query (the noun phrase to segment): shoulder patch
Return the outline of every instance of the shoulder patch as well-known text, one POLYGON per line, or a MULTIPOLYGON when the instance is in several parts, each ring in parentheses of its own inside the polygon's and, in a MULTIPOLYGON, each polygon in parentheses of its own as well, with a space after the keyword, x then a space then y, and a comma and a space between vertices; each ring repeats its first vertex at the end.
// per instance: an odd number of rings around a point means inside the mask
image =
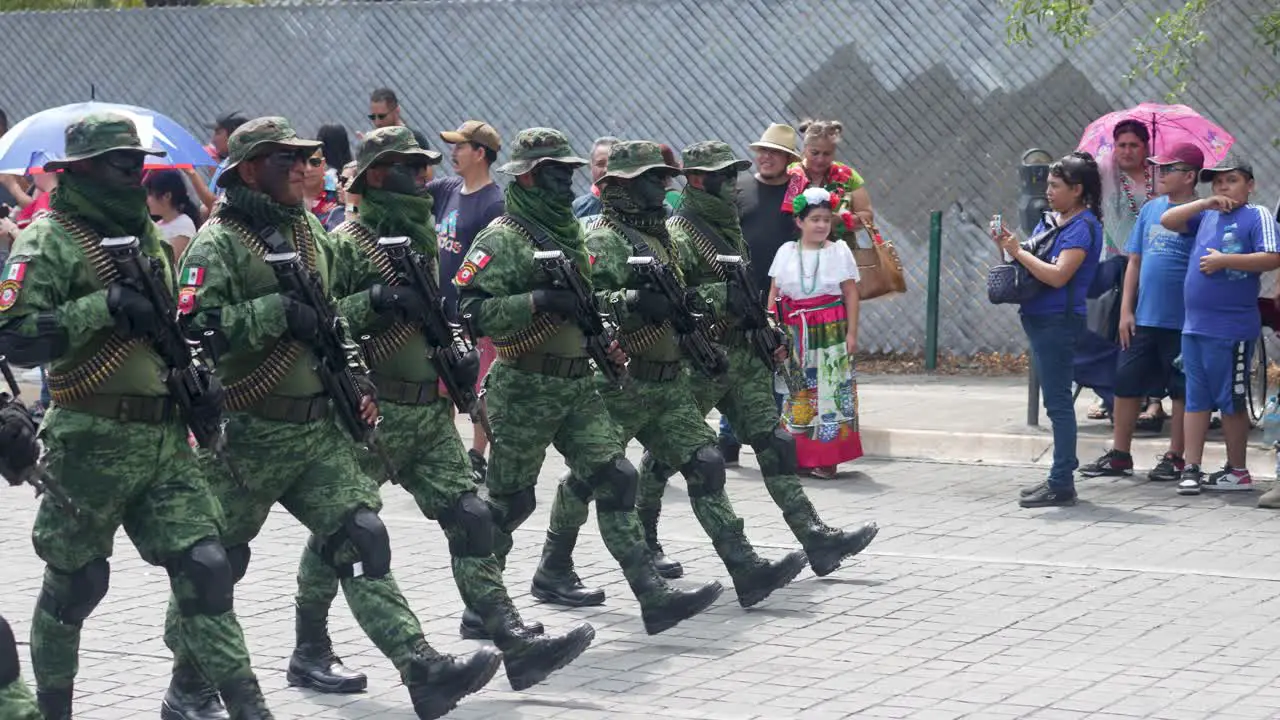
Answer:
POLYGON ((178 296, 177 307, 179 314, 184 315, 190 314, 195 308, 197 291, 195 287, 191 286, 185 286, 180 289, 178 296))
POLYGON ((24 278, 27 264, 26 258, 15 258, 6 265, 3 272, 3 277, 0 281, 0 311, 5 311, 16 305, 24 278))
POLYGON ((588 253, 589 264, 593 266, 597 263, 597 255, 593 253, 588 253))
POLYGON ((183 286, 198 287, 202 285, 205 279, 205 268, 196 266, 188 266, 183 269, 180 279, 179 284, 183 286))
POLYGON ((481 245, 474 245, 470 251, 465 257, 465 261, 473 264, 478 269, 482 269, 492 260, 492 252, 481 245))

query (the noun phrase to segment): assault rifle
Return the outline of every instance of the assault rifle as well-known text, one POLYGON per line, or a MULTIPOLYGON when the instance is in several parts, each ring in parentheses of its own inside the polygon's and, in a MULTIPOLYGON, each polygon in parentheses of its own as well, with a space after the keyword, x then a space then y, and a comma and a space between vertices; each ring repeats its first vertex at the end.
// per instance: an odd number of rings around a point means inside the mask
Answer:
POLYGON ((574 268, 561 250, 535 251, 534 258, 550 279, 553 287, 570 291, 576 297, 577 307, 572 320, 584 334, 584 348, 599 370, 610 384, 621 388, 628 379, 626 367, 614 364, 609 358, 610 347, 615 341, 616 327, 609 316, 599 310, 594 297, 586 287, 574 268))
POLYGON ((267 253, 264 258, 274 273, 282 293, 310 307, 318 316, 318 331, 316 340, 310 344, 317 361, 315 368, 324 389, 331 399, 341 423, 357 443, 375 454, 384 465, 388 479, 394 483, 398 482, 394 466, 377 436, 377 426, 367 424, 361 416, 361 401, 365 394, 358 385, 348 357, 351 346, 333 304, 324 290, 317 275, 304 267, 296 251, 267 253))
MULTIPOLYGON (((12 485, 29 484, 36 490, 36 495, 47 494, 59 508, 74 520, 79 520, 86 514, 78 505, 73 502, 62 487, 47 471, 39 461, 25 468, 11 467, 4 452, 0 452, 0 475, 12 485)), ((14 405, 30 419, 30 412, 21 401, 19 397, 20 391, 17 381, 6 358, 0 355, 0 368, 8 388, 8 393, 0 392, 0 410, 14 405)))
POLYGON ((444 299, 433 273, 428 271, 426 261, 421 254, 411 251, 409 237, 384 237, 379 239, 377 245, 387 256, 400 278, 423 298, 426 310, 422 317, 413 319, 421 326, 428 343, 433 350, 431 361, 449 396, 459 411, 467 413, 475 423, 482 427, 487 437, 494 437, 481 393, 476 392, 473 383, 460 381, 460 368, 468 362, 468 356, 475 352, 474 346, 458 324, 449 322, 444 310, 444 299))
POLYGON ((773 315, 766 310, 762 292, 758 288, 739 255, 717 255, 716 260, 724 271, 729 283, 737 286, 750 301, 743 307, 733 309, 746 315, 751 329, 746 330, 747 339, 754 352, 775 375, 782 378, 791 393, 797 390, 788 370, 774 357, 778 347, 786 347, 786 336, 778 326, 773 315))
MULTIPOLYGON (((674 309, 670 321, 676 333, 678 344, 682 352, 701 373, 713 378, 721 376, 728 370, 728 357, 707 338, 705 316, 695 306, 695 300, 678 281, 670 267, 662 263, 658 258, 633 256, 626 261, 644 280, 649 287, 663 294, 674 309)), ((704 304, 705 309, 710 309, 709 304, 704 304)))
POLYGON ((211 393, 212 370, 199 361, 200 343, 189 341, 178 321, 177 308, 164 277, 164 267, 161 260, 141 254, 139 240, 133 236, 102 238, 100 244, 123 279, 149 300, 160 323, 159 331, 151 340, 152 347, 168 367, 164 380, 170 396, 177 405, 182 418, 198 445, 223 463, 236 483, 243 485, 242 478, 228 452, 225 428, 227 422, 220 412, 216 415, 207 411, 208 401, 204 399, 211 393), (197 407, 206 408, 205 412, 196 413, 197 407))

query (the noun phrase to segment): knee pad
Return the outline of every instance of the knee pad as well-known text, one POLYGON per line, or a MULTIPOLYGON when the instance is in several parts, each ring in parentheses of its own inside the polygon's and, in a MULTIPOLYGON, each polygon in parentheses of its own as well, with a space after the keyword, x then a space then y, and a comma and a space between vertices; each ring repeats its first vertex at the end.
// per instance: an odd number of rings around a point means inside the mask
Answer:
POLYGON ((706 446, 698 450, 694 455, 681 469, 682 473, 686 478, 688 495, 692 498, 705 497, 722 491, 726 481, 726 473, 724 456, 716 446, 706 446))
POLYGON ((0 616, 0 688, 4 688, 19 679, 20 671, 16 640, 11 627, 4 618, 0 616))
POLYGON ((218 539, 207 538, 194 544, 167 566, 171 575, 184 577, 191 583, 195 598, 180 601, 179 608, 183 616, 218 615, 232 611, 233 605, 234 572, 226 550, 218 539))
POLYGON ((512 494, 500 496, 505 502, 505 509, 500 506, 491 504, 492 515, 497 528, 507 534, 511 534, 530 517, 536 506, 536 496, 534 487, 529 487, 512 494))
POLYGON ((797 472, 797 453, 795 440, 791 433, 783 428, 779 427, 774 429, 771 433, 759 435, 752 439, 751 444, 753 448, 760 457, 761 472, 765 475, 791 475, 797 472), (777 463, 776 467, 770 468, 771 460, 777 463))
POLYGON ((589 504, 592 500, 594 496, 594 490, 592 486, 589 482, 583 480, 573 473, 570 473, 561 480, 561 484, 565 486, 575 497, 585 504, 589 504))
POLYGON ((365 577, 376 580, 390 574, 391 550, 387 529, 376 512, 362 506, 349 515, 341 528, 326 540, 322 556, 343 578, 365 577), (350 541, 359 558, 356 562, 339 564, 335 560, 335 554, 345 541, 350 541))
POLYGON ((43 586, 38 601, 39 607, 63 624, 79 626, 87 619, 106 594, 109 586, 110 566, 106 558, 99 558, 68 574, 50 567, 49 571, 55 574, 66 576, 70 583, 65 596, 60 596, 57 590, 50 587, 47 581, 43 586))
POLYGON ((494 521, 489 505, 483 501, 473 492, 467 492, 460 495, 453 507, 441 514, 440 523, 448 538, 450 553, 456 557, 487 557, 492 555, 494 546, 494 521))
POLYGON ((657 460, 647 449, 642 456, 640 470, 641 475, 651 475, 656 482, 665 485, 674 473, 671 467, 657 460))
POLYGON ((225 548, 228 560, 231 566, 232 572, 233 583, 237 583, 245 577, 251 556, 251 548, 246 542, 245 544, 236 545, 225 548))
POLYGON ((625 456, 620 456, 593 471, 590 481, 596 495, 598 510, 604 512, 634 511, 638 486, 638 472, 625 456))

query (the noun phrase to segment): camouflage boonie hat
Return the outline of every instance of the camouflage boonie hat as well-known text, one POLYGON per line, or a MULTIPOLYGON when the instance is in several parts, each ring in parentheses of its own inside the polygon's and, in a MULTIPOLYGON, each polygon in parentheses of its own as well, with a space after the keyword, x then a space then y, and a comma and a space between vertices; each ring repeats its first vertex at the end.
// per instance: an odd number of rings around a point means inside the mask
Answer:
POLYGON ((227 164, 218 179, 218 185, 223 188, 233 178, 238 178, 238 174, 230 171, 239 164, 256 156, 262 146, 278 146, 296 148, 300 150, 315 150, 321 146, 320 142, 300 138, 288 120, 282 117, 263 117, 250 120, 242 125, 230 135, 227 141, 228 151, 227 164))
POLYGON ((682 163, 686 173, 691 171, 708 172, 716 172, 729 168, 741 172, 750 168, 751 164, 749 160, 737 158, 729 145, 720 141, 703 141, 686 147, 682 152, 682 163))
POLYGON ((521 131, 516 135, 512 148, 512 160, 497 168, 499 172, 511 175, 520 175, 528 172, 543 162, 549 161, 581 167, 587 165, 588 161, 574 155, 568 140, 564 134, 557 130, 549 128, 530 128, 521 131))
POLYGON ((92 158, 112 151, 125 150, 163 158, 168 153, 158 148, 143 148, 134 122, 126 116, 110 112, 100 112, 86 115, 68 125, 65 131, 64 158, 47 162, 43 167, 47 171, 54 171, 75 162, 92 158))
POLYGON ((428 165, 441 162, 442 153, 419 146, 410 128, 400 126, 390 126, 376 129, 366 134, 357 147, 356 169, 351 182, 351 188, 358 193, 364 186, 364 174, 371 167, 381 161, 391 161, 412 162, 416 160, 428 165))
POLYGON ((605 174, 597 181, 598 185, 610 179, 626 179, 633 178, 652 170, 660 170, 671 176, 678 175, 681 169, 668 164, 663 157, 661 147, 656 143, 648 141, 623 141, 614 144, 610 150, 605 174))

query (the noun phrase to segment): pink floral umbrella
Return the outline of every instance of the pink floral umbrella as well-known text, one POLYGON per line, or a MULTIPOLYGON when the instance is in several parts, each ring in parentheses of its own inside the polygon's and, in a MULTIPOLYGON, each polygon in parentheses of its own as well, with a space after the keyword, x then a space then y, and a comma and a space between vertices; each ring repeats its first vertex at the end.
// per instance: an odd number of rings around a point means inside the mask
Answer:
POLYGON ((1181 143, 1194 143, 1204 152, 1206 167, 1220 161, 1234 142, 1232 135, 1191 108, 1184 105, 1163 105, 1152 103, 1143 103, 1134 107, 1110 113, 1095 120, 1085 130, 1076 150, 1089 151, 1101 164, 1114 151, 1113 128, 1124 120, 1134 120, 1145 124, 1151 133, 1150 154, 1155 155, 1181 143))

